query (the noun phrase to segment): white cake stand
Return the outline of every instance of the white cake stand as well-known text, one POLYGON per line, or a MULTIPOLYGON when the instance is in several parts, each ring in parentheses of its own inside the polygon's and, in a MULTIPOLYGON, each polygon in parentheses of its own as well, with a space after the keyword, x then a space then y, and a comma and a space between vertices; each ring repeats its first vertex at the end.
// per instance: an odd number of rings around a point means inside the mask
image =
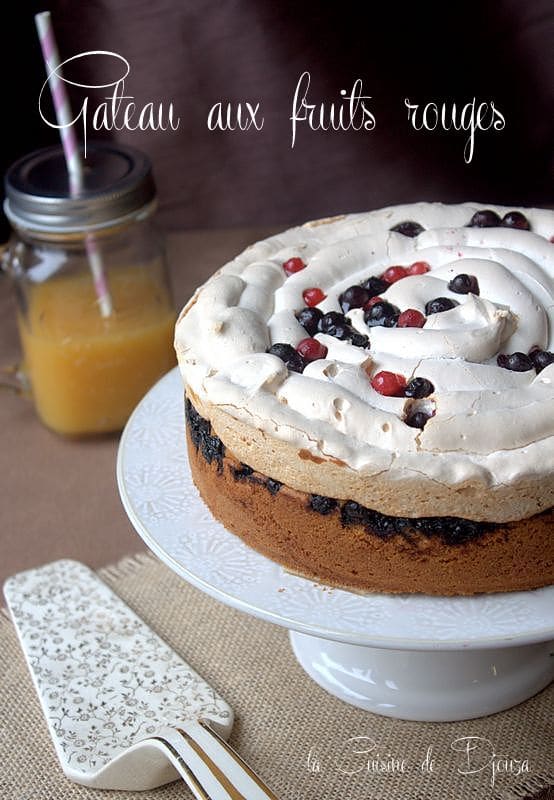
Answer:
POLYGON ((344 701, 379 714, 404 719, 438 721, 470 719, 506 709, 537 693, 554 678, 554 587, 525 592, 450 598, 409 595, 358 594, 322 586, 288 573, 250 548, 214 520, 191 481, 184 440, 183 388, 177 369, 167 374, 143 399, 128 422, 119 447, 117 474, 120 494, 128 516, 147 546, 178 574, 213 597, 237 609, 288 628, 294 654, 307 673, 326 690, 344 701))

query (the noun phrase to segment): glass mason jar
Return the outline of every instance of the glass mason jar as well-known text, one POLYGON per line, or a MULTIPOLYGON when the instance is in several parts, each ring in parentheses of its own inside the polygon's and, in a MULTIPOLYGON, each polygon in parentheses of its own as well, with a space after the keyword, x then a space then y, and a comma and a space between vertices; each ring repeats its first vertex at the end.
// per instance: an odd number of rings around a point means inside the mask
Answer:
POLYGON ((145 155, 129 147, 107 143, 88 144, 82 186, 78 194, 71 193, 61 146, 37 151, 14 163, 5 177, 5 212, 14 229, 4 259, 4 267, 13 280, 23 355, 23 371, 30 384, 37 413, 46 426, 61 434, 79 436, 120 430, 138 401, 154 382, 175 364, 173 341, 175 314, 170 292, 163 243, 153 224, 156 196, 150 163, 145 155))

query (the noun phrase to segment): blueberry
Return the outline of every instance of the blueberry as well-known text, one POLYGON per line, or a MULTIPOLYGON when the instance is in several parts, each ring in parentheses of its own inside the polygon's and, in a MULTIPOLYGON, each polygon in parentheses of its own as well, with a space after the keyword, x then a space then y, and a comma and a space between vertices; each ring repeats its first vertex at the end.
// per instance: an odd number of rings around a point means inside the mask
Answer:
POLYGON ((274 343, 267 351, 268 353, 276 356, 284 361, 291 356, 297 352, 290 344, 286 343, 274 343))
POLYGON ((523 230, 530 230, 530 225, 526 217, 521 212, 515 211, 511 211, 504 216, 501 222, 501 226, 523 230))
POLYGON ((282 487, 282 483, 274 479, 268 478, 266 485, 268 490, 272 495, 276 495, 282 487))
POLYGON ((455 293, 462 294, 466 294, 471 293, 475 295, 480 295, 478 280, 475 276, 463 273, 456 276, 449 282, 448 287, 449 290, 455 293))
POLYGON ((336 508, 338 504, 337 500, 325 496, 315 495, 311 495, 310 506, 314 511, 323 515, 327 515, 330 513, 336 508))
POLYGON ((187 397, 186 402, 186 418, 189 425, 190 435, 195 448, 201 452, 206 461, 210 464, 215 460, 218 472, 222 472, 223 468, 223 459, 225 455, 225 447, 222 441, 217 436, 212 434, 211 424, 208 420, 202 417, 187 397))
POLYGON ((342 505, 341 512, 341 522, 343 526, 353 524, 366 525, 370 516, 370 512, 365 507, 354 501, 349 500, 342 505))
POLYGON ((365 335, 359 333, 353 329, 350 338, 352 345, 356 347, 369 348, 369 338, 365 335))
POLYGON ((452 517, 432 517, 414 518, 396 517, 388 516, 367 508, 354 501, 350 500, 344 503, 341 508, 341 522, 343 526, 356 524, 364 527, 367 534, 382 538, 386 538, 398 534, 403 535, 410 541, 412 533, 418 533, 430 537, 439 537, 448 544, 453 545, 460 544, 479 537, 492 530, 496 527, 494 523, 484 523, 452 517))
POLYGON ((382 514, 376 511, 371 511, 370 516, 366 524, 371 533, 380 538, 387 538, 393 536, 398 533, 398 524, 399 518, 394 517, 382 514))
POLYGON ((369 292, 370 297, 378 296, 385 292, 389 288, 390 284, 378 277, 372 276, 366 280, 361 283, 361 287, 365 289, 369 292))
POLYGON ((457 302, 449 298, 443 297, 438 297, 428 302, 425 307, 425 312, 427 316, 432 314, 439 313, 449 310, 459 305, 457 302))
POLYGON ((413 238, 417 236, 425 230, 421 225, 416 222, 412 221, 405 221, 390 228, 391 231, 396 232, 408 237, 413 238))
POLYGON ((521 352, 516 352, 512 354, 499 354, 497 358, 497 364, 501 367, 512 371, 523 372, 533 369, 533 362, 529 356, 521 352))
POLYGON ((469 223, 469 227, 477 227, 481 228, 494 227, 499 227, 501 224, 501 220, 498 214, 492 210, 486 209, 475 212, 469 223))
POLYGON ((284 362, 288 369, 295 372, 302 373, 305 366, 305 362, 301 355, 289 344, 284 343, 276 343, 269 348, 267 352, 278 357, 284 362))
POLYGON ((349 340, 354 346, 365 347, 369 344, 369 340, 367 336, 357 333, 350 325, 347 324, 343 325, 337 325, 332 335, 339 340, 349 340))
POLYGON ((426 423, 431 417, 428 413, 421 411, 417 411, 410 414, 405 418, 405 424, 411 427, 416 428, 423 429, 426 423))
POLYGON ((345 316, 339 312, 332 311, 322 316, 319 322, 318 330, 323 333, 327 333, 330 335, 334 335, 333 331, 340 325, 347 325, 345 316))
POLYGON ((349 323, 344 315, 333 311, 324 315, 320 321, 319 326, 319 331, 326 334, 334 337, 340 340, 350 340, 354 346, 363 347, 367 347, 369 343, 368 337, 357 332, 349 323))
POLYGON ((385 301, 381 301, 376 303, 367 310, 364 315, 364 320, 368 326, 380 326, 393 327, 396 325, 396 321, 401 311, 395 306, 385 301))
POLYGON ((354 308, 361 308, 367 303, 372 295, 370 295, 367 289, 357 285, 355 285, 348 288, 340 294, 338 300, 343 312, 345 313, 354 308))
POLYGON ((428 379, 417 377, 410 380, 404 391, 404 396, 411 398, 421 399, 430 396, 434 391, 434 385, 428 379))
POLYGON ((412 520, 412 526, 414 530, 428 537, 439 536, 446 544, 453 545, 459 545, 482 536, 496 527, 494 523, 475 522, 470 520, 452 517, 426 517, 412 520))
POLYGON ((327 333, 332 336, 343 341, 352 337, 352 329, 347 322, 339 322, 339 324, 331 328, 327 333))
POLYGON ((552 363, 554 363, 554 353, 545 350, 535 349, 530 352, 529 355, 537 374, 552 363))
POLYGON ((318 325, 323 315, 322 311, 316 307, 304 307, 296 316, 297 320, 305 329, 310 336, 314 336, 318 329, 318 325))
POLYGON ((239 467, 232 467, 232 472, 236 480, 243 480, 249 477, 253 474, 254 470, 249 466, 243 463, 241 463, 239 467))

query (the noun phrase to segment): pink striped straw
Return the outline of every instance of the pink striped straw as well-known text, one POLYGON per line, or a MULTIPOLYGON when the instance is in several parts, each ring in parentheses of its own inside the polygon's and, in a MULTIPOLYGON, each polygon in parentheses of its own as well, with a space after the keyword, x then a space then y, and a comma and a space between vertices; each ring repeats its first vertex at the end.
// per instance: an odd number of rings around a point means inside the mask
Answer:
MULTIPOLYGON (((68 96, 61 76, 60 59, 52 24, 50 11, 35 14, 35 21, 46 69, 57 122, 67 167, 69 178, 71 196, 80 194, 83 187, 83 167, 78 142, 72 124, 72 114, 68 96)), ((92 234, 86 234, 85 241, 87 255, 93 278, 95 291, 102 316, 107 317, 112 314, 113 307, 99 249, 92 234)))

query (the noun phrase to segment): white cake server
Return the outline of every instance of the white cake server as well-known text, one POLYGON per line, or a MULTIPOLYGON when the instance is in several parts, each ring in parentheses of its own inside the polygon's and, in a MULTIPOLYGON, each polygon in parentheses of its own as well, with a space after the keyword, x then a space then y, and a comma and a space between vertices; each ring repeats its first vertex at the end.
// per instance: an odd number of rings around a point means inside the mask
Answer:
POLYGON ((4 592, 63 772, 75 782, 94 788, 136 790, 150 789, 182 777, 198 799, 207 800, 276 800, 275 796, 226 742, 234 721, 231 707, 86 566, 72 560, 64 560, 15 575, 6 581, 4 592))

